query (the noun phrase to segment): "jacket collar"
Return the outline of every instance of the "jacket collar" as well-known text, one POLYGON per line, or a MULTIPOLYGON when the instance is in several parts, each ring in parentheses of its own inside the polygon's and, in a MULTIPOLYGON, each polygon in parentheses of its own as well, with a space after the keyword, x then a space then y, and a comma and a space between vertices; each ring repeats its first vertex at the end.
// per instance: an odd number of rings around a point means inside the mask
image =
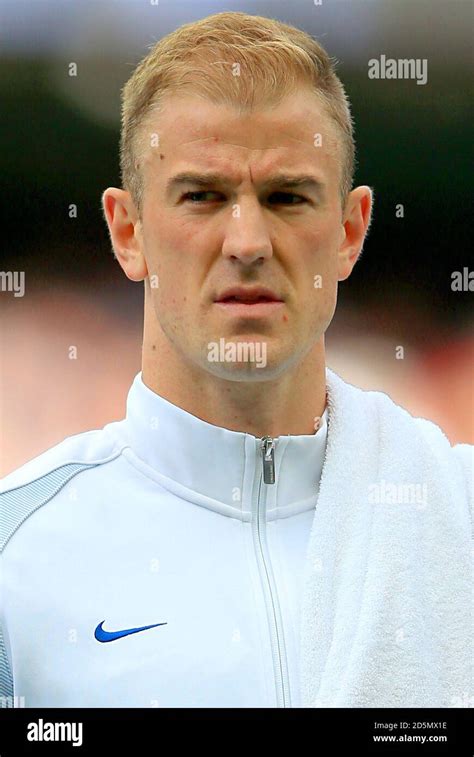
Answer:
MULTIPOLYGON (((165 487, 186 498, 230 515, 249 515, 258 492, 257 485, 263 465, 260 439, 248 433, 234 431, 208 423, 168 401, 145 385, 140 371, 135 377, 127 396, 126 428, 129 446, 134 454, 165 487)), ((266 518, 285 517, 314 507, 326 449, 328 410, 326 406, 318 432, 311 435, 286 435, 275 438, 275 484, 261 484, 266 490, 266 518)))

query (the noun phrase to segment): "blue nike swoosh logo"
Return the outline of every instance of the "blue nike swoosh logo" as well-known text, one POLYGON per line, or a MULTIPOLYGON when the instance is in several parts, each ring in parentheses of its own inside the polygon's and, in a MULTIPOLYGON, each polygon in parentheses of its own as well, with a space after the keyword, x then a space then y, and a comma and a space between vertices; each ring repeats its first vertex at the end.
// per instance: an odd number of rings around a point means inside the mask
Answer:
POLYGON ((148 629, 167 624, 168 623, 159 623, 142 627, 109 632, 103 629, 104 620, 96 627, 94 635, 97 641, 105 643, 105 642, 109 642, 125 636, 143 631, 148 629))

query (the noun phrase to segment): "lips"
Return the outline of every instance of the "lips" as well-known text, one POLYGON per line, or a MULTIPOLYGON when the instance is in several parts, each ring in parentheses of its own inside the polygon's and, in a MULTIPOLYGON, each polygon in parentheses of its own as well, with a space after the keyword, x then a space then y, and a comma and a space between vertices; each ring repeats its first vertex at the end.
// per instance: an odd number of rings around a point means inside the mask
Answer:
POLYGON ((239 302, 243 304, 255 304, 263 302, 272 302, 276 300, 266 297, 260 296, 256 298, 248 298, 232 296, 233 297, 227 297, 219 301, 224 303, 233 302, 239 302))
POLYGON ((235 287, 225 290, 216 300, 216 302, 225 303, 257 304, 264 302, 280 302, 283 300, 271 290, 264 287, 235 287))

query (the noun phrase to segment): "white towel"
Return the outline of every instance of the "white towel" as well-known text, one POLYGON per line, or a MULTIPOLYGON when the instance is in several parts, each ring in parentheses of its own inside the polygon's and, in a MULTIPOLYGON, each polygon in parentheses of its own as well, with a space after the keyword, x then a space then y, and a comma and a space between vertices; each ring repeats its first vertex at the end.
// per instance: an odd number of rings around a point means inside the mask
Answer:
POLYGON ((452 447, 443 432, 433 422, 412 416, 382 392, 366 391, 350 385, 327 367, 328 414, 328 439, 320 489, 307 549, 300 632, 300 666, 303 707, 473 707, 473 578, 472 559, 473 445, 461 444, 452 447))

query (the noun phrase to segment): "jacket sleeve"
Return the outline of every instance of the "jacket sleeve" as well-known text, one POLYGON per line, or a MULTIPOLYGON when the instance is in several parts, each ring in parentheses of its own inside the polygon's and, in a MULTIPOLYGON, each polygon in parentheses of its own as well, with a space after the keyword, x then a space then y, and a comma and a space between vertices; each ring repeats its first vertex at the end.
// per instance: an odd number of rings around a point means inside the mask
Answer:
POLYGON ((474 445, 459 443, 452 448, 460 465, 464 475, 466 484, 468 504, 471 523, 471 529, 474 536, 474 458, 474 445))
POLYGON ((0 552, 0 708, 14 708, 14 691, 13 678, 9 660, 8 635, 4 613, 2 594, 2 555, 0 552))

